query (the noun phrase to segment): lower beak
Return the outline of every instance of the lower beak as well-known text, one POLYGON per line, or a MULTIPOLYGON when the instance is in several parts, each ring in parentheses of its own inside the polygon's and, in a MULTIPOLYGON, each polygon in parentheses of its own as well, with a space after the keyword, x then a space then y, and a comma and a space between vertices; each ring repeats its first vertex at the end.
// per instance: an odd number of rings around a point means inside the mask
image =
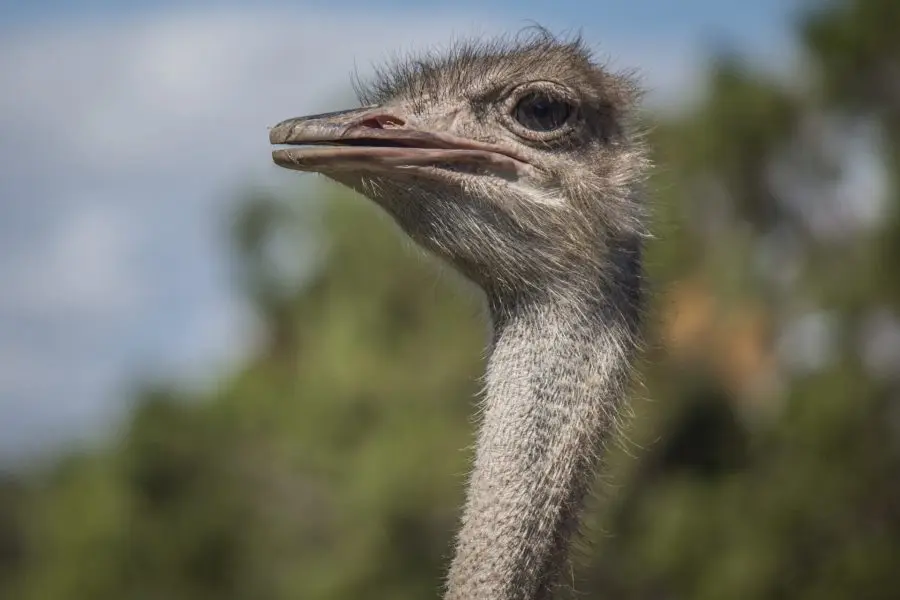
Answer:
POLYGON ((467 170, 483 171, 504 175, 521 175, 529 166, 527 161, 510 149, 444 133, 427 131, 408 126, 405 120, 382 109, 369 107, 365 108, 288 119, 271 128, 269 134, 270 143, 287 145, 292 147, 275 149, 272 154, 274 162, 281 167, 302 171, 324 172, 345 171, 394 171, 418 167, 463 168, 467 170))

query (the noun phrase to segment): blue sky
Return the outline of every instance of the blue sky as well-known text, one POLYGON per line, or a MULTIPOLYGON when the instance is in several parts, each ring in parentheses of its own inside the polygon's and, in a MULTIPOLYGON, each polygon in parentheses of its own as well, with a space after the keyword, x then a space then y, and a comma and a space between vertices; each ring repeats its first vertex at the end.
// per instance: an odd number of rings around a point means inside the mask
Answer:
MULTIPOLYGON (((688 37, 701 46, 727 44, 752 53, 770 53, 774 47, 783 49, 791 17, 797 6, 804 3, 791 0, 758 0, 754 2, 739 0, 631 0, 627 1, 601 0, 501 0, 488 3, 477 0, 456 0, 452 2, 424 2, 420 0, 379 0, 377 14, 406 18, 415 15, 451 14, 457 17, 470 13, 515 26, 516 22, 535 20, 554 29, 582 29, 594 35, 610 32, 648 41, 688 37)), ((4 29, 45 22, 114 21, 118 19, 151 15, 173 10, 216 11, 249 6, 247 2, 228 0, 44 0, 38 1, 0 0, 4 29)), ((264 0, 253 4, 292 15, 324 10, 351 18, 372 13, 375 3, 368 0, 264 0)))
MULTIPOLYGON (((488 12, 496 15, 538 19, 570 26, 581 24, 604 23, 615 28, 624 28, 636 35, 654 35, 673 30, 713 30, 724 35, 761 39, 784 27, 784 15, 790 11, 792 2, 783 0, 761 0, 754 2, 718 0, 682 0, 678 1, 634 0, 627 2, 564 0, 523 0, 486 2, 475 0, 456 0, 452 3, 409 0, 378 0, 378 13, 403 16, 412 13, 432 12, 437 7, 459 13, 474 9, 480 14, 488 12)), ((82 19, 109 19, 127 15, 144 14, 180 8, 204 10, 218 10, 222 8, 248 6, 246 2, 223 0, 162 0, 152 1, 130 0, 46 0, 26 2, 15 0, 3 0, 0 5, 7 26, 40 21, 82 19)), ((323 0, 296 0, 292 2, 270 0, 255 4, 295 12, 299 6, 355 13, 371 11, 375 3, 367 0, 344 0, 339 2, 323 0)))
POLYGON ((711 47, 730 46, 778 69, 789 63, 788 13, 792 3, 779 0, 732 2, 706 0, 554 1, 424 3, 400 0, 373 2, 346 0, 292 2, 132 1, 1 1, 0 8, 0 194, 0 372, 0 463, 79 439, 95 439, 111 431, 127 407, 127 390, 136 377, 164 373, 191 378, 208 377, 242 359, 257 333, 246 307, 234 293, 228 276, 223 231, 236 186, 252 181, 278 186, 299 181, 271 166, 265 127, 287 116, 331 108, 334 99, 349 95, 349 73, 395 51, 440 44, 453 35, 510 31, 536 21, 557 31, 581 29, 586 39, 619 66, 642 69, 657 106, 689 98, 699 82, 704 56, 711 47))

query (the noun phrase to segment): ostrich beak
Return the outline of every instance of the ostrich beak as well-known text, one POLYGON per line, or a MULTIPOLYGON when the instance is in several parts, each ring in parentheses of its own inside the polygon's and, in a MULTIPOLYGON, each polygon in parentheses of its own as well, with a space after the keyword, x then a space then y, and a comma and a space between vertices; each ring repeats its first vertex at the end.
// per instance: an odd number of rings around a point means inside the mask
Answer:
POLYGON ((270 143, 292 147, 275 149, 272 154, 275 164, 292 170, 319 172, 352 171, 396 172, 413 167, 437 167, 518 177, 530 168, 528 161, 512 149, 464 138, 441 132, 429 131, 411 126, 398 112, 375 107, 361 108, 288 119, 271 128, 269 132, 270 143))

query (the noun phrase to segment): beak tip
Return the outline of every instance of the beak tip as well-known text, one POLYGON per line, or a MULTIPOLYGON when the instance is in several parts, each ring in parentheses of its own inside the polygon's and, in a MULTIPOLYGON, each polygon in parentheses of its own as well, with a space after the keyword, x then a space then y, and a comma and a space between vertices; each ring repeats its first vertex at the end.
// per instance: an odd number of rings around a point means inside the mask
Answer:
POLYGON ((283 129, 276 126, 268 128, 268 135, 270 144, 278 144, 283 143, 284 140, 283 129))

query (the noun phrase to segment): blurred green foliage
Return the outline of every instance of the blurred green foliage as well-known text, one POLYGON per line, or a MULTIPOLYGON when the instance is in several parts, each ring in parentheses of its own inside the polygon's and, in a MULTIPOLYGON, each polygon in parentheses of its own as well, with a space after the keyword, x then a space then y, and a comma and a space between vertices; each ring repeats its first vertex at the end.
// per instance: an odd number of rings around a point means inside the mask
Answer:
MULTIPOLYGON (((900 10, 895 0, 811 2, 796 31, 808 63, 803 76, 787 83, 754 70, 737 57, 723 58, 710 69, 708 93, 690 112, 659 120, 651 134, 659 165, 652 184, 656 238, 648 253, 654 303, 631 437, 614 453, 588 520, 585 545, 568 580, 583 598, 894 599, 900 590, 900 369, 896 344, 875 343, 900 316, 900 10), (857 141, 866 130, 888 177, 883 218, 860 226, 829 201, 847 165, 839 149, 857 141), (799 346, 784 340, 795 331, 827 333, 799 346), (838 221, 831 229, 814 225, 830 215, 838 221)), ((294 209, 304 200, 251 194, 233 232, 237 279, 265 325, 266 337, 255 356, 211 391, 194 393, 162 386, 143 391, 117 445, 63 458, 52 468, 4 476, 0 483, 0 598, 31 600, 162 599, 436 599, 458 521, 486 331, 476 292, 452 272, 418 255, 374 206, 335 187, 328 187, 322 211, 294 209), (322 233, 322 261, 309 276, 292 278, 272 260, 270 245, 298 254, 310 222, 322 233)))

